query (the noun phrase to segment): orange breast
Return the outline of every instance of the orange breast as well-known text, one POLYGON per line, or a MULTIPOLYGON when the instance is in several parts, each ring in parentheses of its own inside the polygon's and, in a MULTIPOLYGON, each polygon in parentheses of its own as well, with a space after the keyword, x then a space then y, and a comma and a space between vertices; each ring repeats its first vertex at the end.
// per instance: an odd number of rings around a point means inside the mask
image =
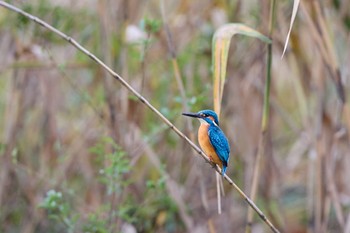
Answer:
POLYGON ((198 139, 200 146, 205 153, 205 154, 209 156, 209 157, 214 163, 219 165, 222 169, 222 163, 218 156, 217 155, 214 148, 213 147, 210 142, 209 136, 208 135, 208 131, 209 125, 201 123, 201 124, 198 131, 198 139))

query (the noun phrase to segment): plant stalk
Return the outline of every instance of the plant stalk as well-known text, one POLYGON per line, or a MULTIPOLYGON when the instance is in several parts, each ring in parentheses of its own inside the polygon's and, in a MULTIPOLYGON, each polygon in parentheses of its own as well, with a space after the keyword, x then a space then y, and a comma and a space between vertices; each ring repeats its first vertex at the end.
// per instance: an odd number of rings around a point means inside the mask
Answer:
MULTIPOLYGON (((267 50, 267 66, 266 79, 264 91, 263 113, 262 117, 261 126, 261 133, 259 141, 258 150, 254 166, 253 179, 251 189, 250 197, 253 202, 256 200, 258 185, 260 174, 260 168, 263 157, 265 157, 265 153, 268 140, 268 135, 270 108, 270 95, 271 77, 272 55, 272 43, 269 43, 267 50)), ((276 2, 275 0, 271 0, 270 5, 269 28, 269 38, 272 38, 273 28, 274 23, 275 19, 275 8, 276 2)), ((253 222, 253 213, 250 208, 247 213, 246 233, 251 233, 251 230, 253 222)))

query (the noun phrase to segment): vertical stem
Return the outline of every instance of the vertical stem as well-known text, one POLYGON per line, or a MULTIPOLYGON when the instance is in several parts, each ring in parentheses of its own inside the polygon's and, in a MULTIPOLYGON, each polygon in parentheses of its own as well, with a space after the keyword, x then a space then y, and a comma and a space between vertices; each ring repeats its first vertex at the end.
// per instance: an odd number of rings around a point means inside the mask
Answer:
MULTIPOLYGON (((184 111, 189 112, 188 102, 185 89, 185 86, 182 80, 182 79, 179 66, 177 60, 177 58, 173 41, 172 35, 169 27, 167 21, 165 9, 165 4, 164 0, 160 0, 160 8, 165 31, 166 35, 167 43, 169 52, 171 56, 171 60, 174 72, 174 74, 178 87, 180 95, 181 95, 182 103, 184 110, 184 111)), ((187 127, 189 131, 189 132, 193 132, 193 126, 191 122, 192 121, 187 121, 187 127)), ((191 134, 190 136, 191 140, 193 140, 195 135, 191 134)))
POLYGON ((267 64, 267 74, 265 86, 264 99, 263 114, 262 118, 262 122, 261 127, 262 133, 266 132, 268 127, 269 122, 270 106, 269 104, 270 100, 270 94, 271 78, 271 74, 272 56, 272 43, 268 45, 267 64))
MULTIPOLYGON (((266 131, 268 126, 270 107, 270 94, 271 76, 272 56, 272 46, 273 42, 268 44, 267 65, 266 81, 265 85, 264 102, 263 109, 262 124, 261 129, 262 127, 262 132, 266 131)), ((272 38, 273 29, 275 18, 275 7, 276 3, 275 0, 271 0, 270 10, 269 23, 269 37, 272 38)))
MULTIPOLYGON (((267 143, 269 121, 270 105, 270 96, 271 76, 272 54, 272 43, 268 44, 267 63, 267 69, 265 86, 264 93, 263 112, 261 126, 261 134, 259 142, 258 151, 255 162, 254 167, 253 179, 252 184, 250 197, 253 202, 255 202, 257 193, 258 186, 258 182, 260 175, 260 167, 261 161, 264 156, 267 143)), ((271 38, 272 36, 275 17, 275 8, 276 2, 275 0, 271 0, 270 8, 269 25, 269 37, 271 38)), ((251 228, 253 221, 253 212, 250 208, 247 213, 246 233, 251 233, 251 228)))
POLYGON ((220 180, 221 179, 220 174, 216 173, 215 174, 216 178, 217 194, 217 198, 218 210, 218 214, 221 214, 222 213, 221 204, 221 199, 220 180))

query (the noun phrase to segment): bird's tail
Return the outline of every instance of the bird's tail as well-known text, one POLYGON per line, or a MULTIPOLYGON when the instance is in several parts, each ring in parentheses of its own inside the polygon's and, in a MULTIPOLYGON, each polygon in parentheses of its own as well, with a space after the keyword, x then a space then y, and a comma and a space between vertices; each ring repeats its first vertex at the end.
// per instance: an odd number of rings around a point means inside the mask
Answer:
POLYGON ((224 176, 227 168, 227 166, 223 165, 222 168, 221 173, 222 171, 222 176, 224 176))

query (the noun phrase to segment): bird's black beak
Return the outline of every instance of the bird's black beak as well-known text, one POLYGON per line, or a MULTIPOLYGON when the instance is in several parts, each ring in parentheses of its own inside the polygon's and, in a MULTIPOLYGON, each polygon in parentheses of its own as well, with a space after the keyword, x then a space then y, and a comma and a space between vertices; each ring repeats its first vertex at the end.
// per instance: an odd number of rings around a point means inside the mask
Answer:
POLYGON ((201 118, 201 116, 199 114, 195 113, 182 113, 182 115, 195 118, 201 118))

